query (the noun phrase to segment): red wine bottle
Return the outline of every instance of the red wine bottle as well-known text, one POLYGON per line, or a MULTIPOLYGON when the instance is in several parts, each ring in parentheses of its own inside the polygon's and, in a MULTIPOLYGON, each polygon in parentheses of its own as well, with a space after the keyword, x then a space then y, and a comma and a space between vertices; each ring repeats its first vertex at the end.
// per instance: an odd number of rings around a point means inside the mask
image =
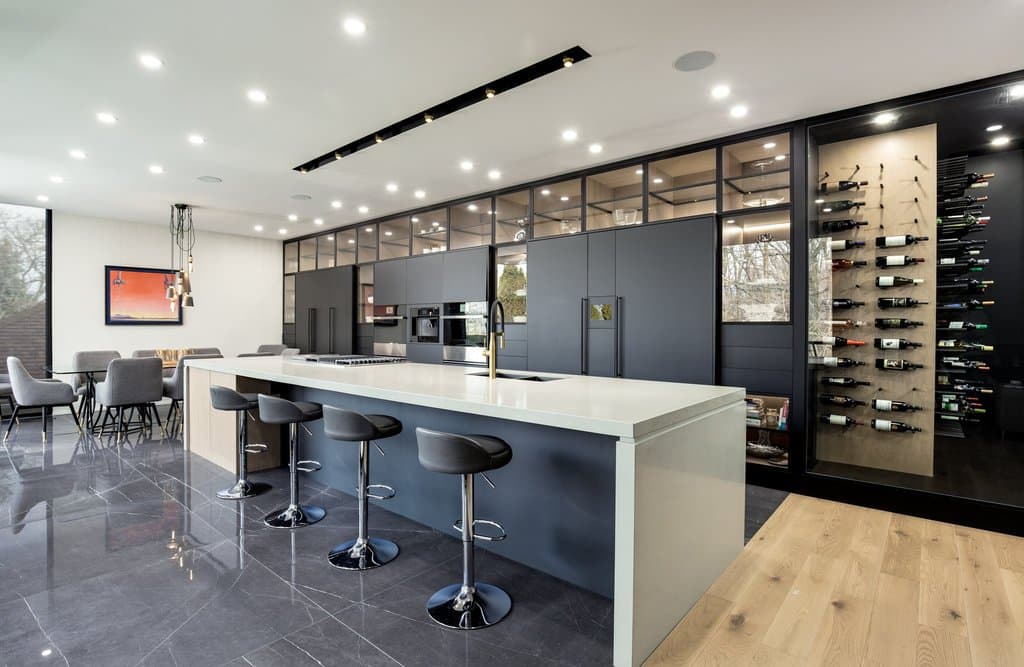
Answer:
POLYGON ((876 257, 875 263, 877 267, 883 268, 886 267, 911 265, 925 262, 925 258, 916 258, 904 255, 902 256, 896 255, 898 256, 882 256, 876 257))
POLYGON ((824 202, 819 205, 819 211, 822 213, 840 212, 858 208, 864 206, 866 202, 849 200, 836 200, 838 201, 824 202))
POLYGON ((925 300, 918 300, 908 297, 879 297, 877 300, 877 305, 879 309, 900 308, 906 308, 915 307, 929 303, 925 300))
POLYGON ((936 323, 936 327, 942 329, 953 329, 976 330, 984 330, 988 328, 988 324, 983 324, 963 321, 938 320, 936 323))
POLYGON ((874 410, 881 412, 890 412, 894 411, 901 412, 909 412, 922 410, 922 407, 901 401, 881 399, 873 399, 870 404, 874 410))
POLYGON ((865 246, 865 242, 861 241, 843 240, 833 240, 829 242, 830 251, 837 252, 865 246))
POLYGON ((810 341, 811 344, 820 344, 829 345, 834 347, 857 346, 862 346, 866 344, 865 341, 836 336, 824 336, 819 339, 821 340, 810 341))
POLYGON ((924 236, 900 235, 894 236, 881 236, 875 238, 875 247, 898 247, 916 244, 921 241, 927 241, 928 237, 924 236))
POLYGON ((839 220, 821 221, 820 226, 823 233, 829 233, 845 231, 868 225, 867 221, 860 221, 852 219, 843 219, 839 220))
POLYGON ((854 190, 859 190, 861 186, 868 186, 868 181, 839 180, 833 183, 824 182, 819 185, 818 192, 823 194, 854 190))
POLYGON ((890 432, 921 432, 922 429, 902 422, 879 419, 872 419, 871 424, 872 428, 879 431, 890 432))
POLYGON ((853 268, 867 266, 867 261, 856 261, 848 259, 832 259, 832 269, 833 271, 853 268))
POLYGON ((846 367, 863 366, 867 364, 850 358, 830 356, 811 359, 811 363, 813 364, 817 363, 826 367, 846 367))
POLYGON ((864 306, 866 302, 861 302, 846 298, 842 298, 838 299, 832 299, 831 303, 833 309, 848 309, 856 307, 864 306))
POLYGON ((871 382, 857 380, 853 378, 832 376, 825 376, 821 378, 821 382, 823 385, 852 387, 861 386, 870 386, 871 382))
POLYGON ((886 329, 910 328, 924 325, 924 322, 911 320, 904 318, 875 318, 875 328, 886 329))
POLYGON ((823 323, 835 329, 836 328, 843 329, 867 326, 865 322, 851 319, 842 319, 840 320, 832 320, 824 321, 823 323))
POLYGON ((877 276, 875 279, 875 284, 880 288, 898 287, 924 284, 924 279, 909 278, 898 276, 877 276))
POLYGON ((991 306, 995 304, 995 302, 990 300, 983 301, 975 299, 964 300, 966 301, 942 303, 936 305, 937 309, 948 310, 978 310, 987 306, 991 306))
POLYGON ((857 425, 862 425, 862 423, 844 415, 834 414, 819 415, 819 421, 824 424, 837 425, 845 427, 849 427, 857 425))
POLYGON ((819 397, 821 403, 826 404, 838 405, 848 407, 854 407, 867 405, 865 402, 849 397, 840 395, 828 394, 821 394, 819 397))
POLYGON ((922 364, 917 364, 901 359, 883 359, 877 358, 875 361, 875 368, 880 370, 901 371, 910 371, 924 368, 922 364))
POLYGON ((874 338, 874 347, 878 349, 910 349, 922 347, 922 344, 914 342, 901 338, 874 338))

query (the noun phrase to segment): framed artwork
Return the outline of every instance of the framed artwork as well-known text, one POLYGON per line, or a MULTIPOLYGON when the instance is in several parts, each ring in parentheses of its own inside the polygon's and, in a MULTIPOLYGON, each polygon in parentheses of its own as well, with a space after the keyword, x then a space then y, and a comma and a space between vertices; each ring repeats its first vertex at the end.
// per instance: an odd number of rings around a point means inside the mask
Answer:
POLYGON ((182 325, 181 298, 170 300, 166 297, 167 288, 175 284, 177 273, 172 270, 117 266, 109 266, 105 267, 105 321, 107 325, 182 325))

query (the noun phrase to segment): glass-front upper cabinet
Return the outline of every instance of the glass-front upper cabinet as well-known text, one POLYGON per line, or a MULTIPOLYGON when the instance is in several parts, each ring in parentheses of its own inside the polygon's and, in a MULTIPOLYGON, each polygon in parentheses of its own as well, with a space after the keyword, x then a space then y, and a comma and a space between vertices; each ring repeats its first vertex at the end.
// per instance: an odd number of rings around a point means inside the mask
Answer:
POLYGON ((790 180, 791 176, 790 141, 789 132, 774 135, 727 146, 723 149, 723 207, 726 211, 786 204, 790 203, 790 180))
POLYGON ((357 231, 355 227, 335 232, 336 252, 336 266, 346 266, 356 264, 356 239, 357 231))
POLYGON ((533 238, 539 238, 567 234, 573 234, 582 231, 582 192, 582 178, 568 180, 534 187, 533 238))
POLYGON ((522 190, 497 196, 495 200, 495 244, 527 241, 528 236, 529 190, 522 190))
POLYGON ((518 245, 506 246, 496 249, 496 275, 497 297, 503 304, 506 320, 515 323, 525 323, 527 319, 527 245, 518 245))
POLYGON ((409 248, 410 222, 409 217, 405 216, 380 223, 379 240, 379 259, 382 260, 405 257, 409 256, 409 248))
POLYGON ((412 229, 412 255, 428 254, 434 252, 442 252, 447 250, 447 229, 448 209, 438 209, 431 211, 423 212, 411 217, 412 229))
POLYGON ((652 222, 692 216, 712 214, 716 212, 717 182, 716 149, 698 152, 648 163, 648 221, 652 222))
POLYGON ((283 324, 295 324, 295 275, 285 275, 283 283, 283 324))
POLYGON ((299 271, 311 271, 317 269, 317 240, 315 237, 301 240, 299 243, 299 271))
POLYGON ((588 230, 603 229, 613 227, 641 224, 643 220, 642 204, 643 168, 638 164, 587 177, 586 198, 587 202, 586 225, 588 230))
POLYGON ((790 262, 791 258, 790 211, 784 210, 773 212, 725 216, 722 223, 722 321, 726 323, 747 322, 790 322, 790 262))
POLYGON ((489 197, 450 206, 450 248, 457 249, 486 245, 491 244, 492 232, 492 201, 489 197))
POLYGON ((294 273, 298 271, 299 261, 298 263, 299 247, 298 241, 284 243, 284 273, 294 273))
POLYGON ((378 258, 377 235, 377 225, 363 225, 356 228, 357 232, 358 262, 362 263, 376 261, 378 258))
POLYGON ((368 324, 373 322, 373 308, 374 300, 373 296, 374 284, 374 264, 365 264, 357 267, 358 285, 358 300, 357 323, 366 323, 368 324))
POLYGON ((317 268, 321 269, 334 267, 336 262, 335 237, 336 236, 332 233, 322 235, 317 238, 317 268))

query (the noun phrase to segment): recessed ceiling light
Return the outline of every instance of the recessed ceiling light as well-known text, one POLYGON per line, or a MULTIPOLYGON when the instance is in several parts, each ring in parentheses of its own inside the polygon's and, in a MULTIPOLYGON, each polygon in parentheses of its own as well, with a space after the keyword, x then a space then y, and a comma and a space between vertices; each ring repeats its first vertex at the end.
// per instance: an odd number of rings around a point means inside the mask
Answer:
POLYGON ((418 217, 414 216, 411 218, 411 222, 416 223, 418 223, 420 219, 418 217))
POLYGON ((331 207, 336 209, 340 209, 342 206, 342 202, 339 200, 335 200, 331 202, 331 207))
POLYGON ((261 104, 266 102, 268 98, 266 93, 262 90, 258 89, 251 89, 247 92, 247 96, 250 101, 254 103, 261 104))
POLYGON ((294 214, 288 214, 287 219, 292 222, 297 222, 298 218, 297 214, 292 213, 294 214))
POLYGON ((84 150, 78 149, 70 149, 69 152, 69 156, 74 159, 78 160, 82 160, 86 159, 87 155, 84 150))
POLYGON ((470 203, 467 207, 470 211, 474 212, 478 210, 478 206, 475 204, 470 203))
POLYGON ((278 232, 280 233, 278 234, 284 235, 288 233, 288 230, 285 228, 279 228, 278 232))
POLYGON ((210 175, 205 175, 197 178, 201 182, 214 184, 217 183, 221 183, 223 179, 219 177, 214 176, 210 175))
POLYGON ((344 20, 343 25, 344 30, 349 34, 355 36, 362 36, 366 31, 366 26, 364 22, 358 18, 354 17, 349 17, 344 20))
POLYGON ((495 97, 496 93, 496 91, 492 88, 488 88, 485 90, 485 94, 486 98, 491 99, 495 97))
POLYGON ((501 178, 501 170, 493 169, 488 172, 488 178, 491 180, 497 180, 501 178))
POLYGON ((202 135, 196 134, 192 134, 187 137, 190 144, 197 145, 201 145, 205 144, 205 139, 202 135))
POLYGON ((549 196, 551 193, 549 189, 542 189, 539 193, 543 196, 549 196))
POLYGON ((161 165, 153 164, 148 167, 149 172, 155 175, 159 175, 164 173, 164 169, 161 165))
POLYGON ((1016 99, 1024 97, 1024 84, 1016 84, 1009 89, 1008 93, 1011 99, 1016 99))
POLYGON ((151 70, 157 70, 162 68, 164 63, 159 57, 151 53, 143 53, 139 55, 139 62, 144 67, 151 70))
POLYGON ((562 131, 561 136, 564 141, 570 142, 575 141, 578 137, 578 133, 576 129, 569 128, 562 131))
POLYGON ((385 231, 384 234, 387 237, 389 237, 393 236, 393 232, 391 231, 385 231))
POLYGON ((782 161, 786 160, 786 155, 776 155, 775 158, 776 161, 782 161))
POLYGON ((474 166, 473 162, 469 160, 464 160, 460 162, 460 168, 464 171, 473 171, 474 166))
POLYGON ((767 150, 770 150, 776 147, 776 142, 772 141, 770 141, 763 144, 763 148, 767 150))
POLYGON ((896 119, 896 115, 891 112, 883 112, 874 117, 872 122, 876 124, 881 125, 892 123, 896 119))
POLYGON ((49 178, 50 182, 57 184, 61 184, 64 182, 64 178, 62 176, 58 175, 51 175, 49 178))
POLYGON ((569 56, 565 56, 564 58, 563 56, 563 66, 566 68, 570 68, 572 67, 574 63, 574 59, 573 58, 569 56))
POLYGON ((261 232, 265 229, 264 228, 261 224, 257 224, 253 226, 254 231, 261 232))
POLYGON ((376 134, 378 135, 375 135, 375 143, 379 144, 383 142, 385 140, 384 139, 380 134, 376 134))
POLYGON ((314 224, 319 226, 324 224, 324 220, 321 218, 315 218, 313 221, 314 224))
POLYGON ((600 154, 603 150, 603 146, 598 143, 593 143, 588 146, 588 151, 593 154, 600 154))
POLYGON ((678 70, 684 72, 698 71, 706 68, 713 64, 716 58, 712 52, 704 50, 695 50, 682 55, 674 63, 674 67, 678 70))
POLYGON ((361 214, 366 214, 369 212, 369 208, 366 205, 362 205, 358 207, 358 212, 361 214))
POLYGON ((399 189, 398 185, 396 183, 390 182, 385 185, 387 191, 391 193, 396 193, 399 189))
POLYGON ((660 177, 657 177, 653 179, 653 183, 658 184, 662 184, 664 180, 664 179, 660 177))
POLYGON ((731 90, 729 86, 724 84, 720 84, 713 87, 710 92, 712 98, 720 100, 727 98, 731 94, 731 90))
POLYGON ((40 202, 44 203, 49 201, 49 197, 45 195, 39 195, 35 198, 40 202))
POLYGON ((730 116, 734 118, 741 118, 747 115, 749 110, 747 106, 740 104, 732 107, 729 111, 730 116))
POLYGON ((414 191, 414 197, 418 199, 424 199, 426 195, 425 191, 421 189, 417 189, 419 190, 414 191))
POLYGON ((116 115, 111 112, 106 111, 102 111, 95 114, 98 121, 104 124, 111 125, 115 124, 117 121, 116 115))
POLYGON ((432 114, 426 113, 424 115, 424 122, 427 123, 431 123, 434 121, 434 117, 432 114))
POLYGON ((1003 135, 1005 136, 999 136, 994 138, 990 143, 994 146, 1004 146, 1010 143, 1010 137, 1003 135))
POLYGON ((570 200, 569 196, 564 195, 560 197, 560 198, 561 201, 566 202, 570 200))

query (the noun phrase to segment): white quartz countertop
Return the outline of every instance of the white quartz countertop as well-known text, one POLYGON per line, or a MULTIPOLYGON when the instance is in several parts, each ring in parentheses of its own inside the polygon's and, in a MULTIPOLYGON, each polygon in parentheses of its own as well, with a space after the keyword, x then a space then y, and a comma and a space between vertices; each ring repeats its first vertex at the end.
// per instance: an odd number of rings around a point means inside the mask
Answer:
POLYGON ((745 392, 742 388, 572 375, 508 371, 513 374, 561 378, 550 382, 535 382, 511 379, 494 379, 470 375, 486 369, 449 365, 402 363, 360 366, 338 366, 308 362, 285 357, 245 357, 237 358, 187 360, 187 366, 281 383, 427 407, 628 438, 637 438, 744 399, 745 392))

